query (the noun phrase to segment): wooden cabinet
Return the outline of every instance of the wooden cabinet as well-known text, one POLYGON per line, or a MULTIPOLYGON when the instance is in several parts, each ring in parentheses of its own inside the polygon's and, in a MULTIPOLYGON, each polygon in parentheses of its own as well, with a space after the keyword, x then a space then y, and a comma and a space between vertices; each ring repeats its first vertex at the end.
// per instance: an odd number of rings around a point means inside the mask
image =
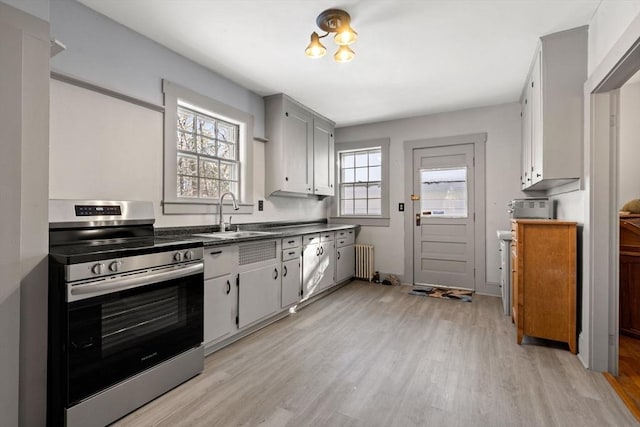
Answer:
POLYGON ((230 336, 238 330, 235 320, 237 315, 237 292, 236 281, 238 273, 238 246, 213 247, 205 248, 204 255, 205 270, 204 295, 204 345, 208 346, 230 336))
POLYGON ((619 314, 620 332, 636 338, 640 338, 640 215, 620 215, 620 262, 619 285, 620 292, 619 297, 619 314))
POLYGON ((576 269, 577 224, 573 222, 550 220, 512 220, 513 315, 517 329, 517 343, 521 343, 524 335, 569 343, 570 352, 576 354, 576 269))
POLYGON ((265 98, 265 130, 268 141, 266 147, 266 171, 265 182, 267 194, 284 195, 294 195, 305 194, 321 196, 331 196, 335 195, 334 182, 334 123, 303 106, 284 94, 277 94, 265 98))
POLYGON ((521 98, 522 110, 522 166, 521 185, 524 190, 545 190, 577 180, 581 177, 582 168, 583 102, 583 85, 587 76, 587 26, 577 28, 552 34, 542 37, 534 56, 521 98))

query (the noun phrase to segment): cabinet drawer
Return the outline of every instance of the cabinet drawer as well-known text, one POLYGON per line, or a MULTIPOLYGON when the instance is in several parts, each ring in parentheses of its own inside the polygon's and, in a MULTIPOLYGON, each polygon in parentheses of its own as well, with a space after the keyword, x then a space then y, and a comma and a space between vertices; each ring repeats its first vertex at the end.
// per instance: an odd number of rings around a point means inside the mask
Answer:
POLYGON ((229 246, 217 247, 213 247, 205 248, 204 255, 204 263, 205 267, 204 278, 207 279, 220 276, 234 272, 237 270, 238 260, 238 246, 229 246))
POLYGON ((301 246, 302 242, 302 236, 292 236, 294 237, 290 237, 282 239, 282 250, 286 249, 301 246))
POLYGON ((320 243, 320 235, 321 234, 317 233, 316 234, 312 234, 306 235, 303 236, 303 246, 306 246, 312 244, 320 243))
POLYGON ((354 229, 346 229, 344 230, 339 230, 335 232, 335 238, 338 239, 342 238, 346 238, 348 237, 352 239, 352 241, 355 241, 355 234, 354 229))
POLYGON ((334 239, 334 232, 324 232, 326 233, 321 233, 321 242, 326 242, 335 240, 334 239))
POLYGON ((354 234, 347 234, 346 236, 342 237, 338 236, 338 233, 336 233, 336 247, 341 247, 353 244, 355 243, 355 238, 354 234))
POLYGON ((290 248, 288 249, 283 249, 282 252, 282 260, 283 262, 289 260, 299 258, 301 255, 301 248, 290 248))

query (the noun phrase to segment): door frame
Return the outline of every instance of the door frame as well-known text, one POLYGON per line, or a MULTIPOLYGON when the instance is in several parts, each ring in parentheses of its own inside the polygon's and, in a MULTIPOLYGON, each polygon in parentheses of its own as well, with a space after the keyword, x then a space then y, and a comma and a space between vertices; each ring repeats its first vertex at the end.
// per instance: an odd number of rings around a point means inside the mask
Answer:
POLYGON ((405 171, 404 194, 403 199, 408 201, 406 212, 411 212, 411 215, 404 214, 404 251, 405 255, 404 270, 404 278, 414 284, 413 250, 414 251, 413 233, 414 221, 412 203, 410 199, 413 189, 413 154, 416 149, 452 146, 464 144, 474 144, 474 186, 475 208, 474 262, 475 266, 474 292, 481 294, 492 294, 486 283, 486 240, 485 179, 485 158, 487 133, 471 134, 404 141, 404 167, 405 171))
POLYGON ((618 134, 617 130, 618 90, 640 67, 640 14, 630 24, 589 77, 584 86, 584 130, 585 134, 584 149, 584 187, 585 191, 584 202, 585 216, 583 240, 587 243, 583 253, 582 332, 579 338, 580 358, 585 366, 596 371, 607 371, 617 376, 618 370, 619 282, 618 189, 618 134))

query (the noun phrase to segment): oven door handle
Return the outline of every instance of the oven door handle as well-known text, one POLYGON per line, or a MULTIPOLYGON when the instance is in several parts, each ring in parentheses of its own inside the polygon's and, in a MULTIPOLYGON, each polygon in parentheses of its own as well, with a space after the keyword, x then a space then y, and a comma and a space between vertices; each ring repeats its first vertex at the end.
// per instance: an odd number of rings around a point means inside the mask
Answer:
POLYGON ((172 267, 167 271, 162 271, 149 274, 145 272, 134 276, 127 276, 96 283, 96 282, 68 286, 67 302, 77 301, 102 295, 121 291, 188 276, 204 272, 204 264, 200 262, 183 267, 172 267))

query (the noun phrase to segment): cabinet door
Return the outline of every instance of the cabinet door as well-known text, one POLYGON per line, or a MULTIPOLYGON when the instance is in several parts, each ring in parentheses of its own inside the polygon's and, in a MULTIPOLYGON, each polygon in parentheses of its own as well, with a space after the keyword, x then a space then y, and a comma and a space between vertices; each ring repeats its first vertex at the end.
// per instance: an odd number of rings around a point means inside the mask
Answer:
POLYGON ((319 277, 318 282, 318 287, 320 291, 328 288, 335 284, 335 250, 333 241, 321 243, 320 248, 319 262, 317 266, 317 273, 319 277))
POLYGON ((303 263, 302 267, 303 271, 303 299, 307 299, 319 291, 319 282, 322 276, 319 276, 317 267, 319 264, 320 244, 311 244, 304 247, 303 252, 303 263))
POLYGON ((336 248, 336 283, 339 283, 350 278, 354 276, 355 272, 355 250, 354 245, 347 245, 347 246, 336 248))
POLYGON ((531 97, 531 81, 528 82, 524 92, 524 98, 522 101, 522 137, 521 170, 521 188, 527 188, 531 183, 530 171, 531 167, 531 155, 532 133, 532 120, 531 97))
POLYGON ((209 279, 204 282, 204 341, 205 345, 215 341, 231 333, 235 328, 235 321, 233 314, 233 306, 236 302, 236 293, 235 278, 231 275, 226 275, 213 279, 209 279))
POLYGON ((238 323, 239 329, 243 327, 272 314, 279 310, 281 305, 281 272, 278 264, 274 264, 248 271, 239 273, 238 300, 238 323))
POLYGON ((530 169, 531 181, 531 185, 541 181, 543 177, 542 168, 543 154, 543 134, 542 111, 543 106, 542 101, 541 60, 541 51, 538 51, 533 67, 530 86, 531 92, 530 100, 531 118, 531 165, 530 169))
POLYGON ((285 106, 283 119, 283 136, 282 155, 284 171, 282 190, 286 191, 304 193, 312 193, 313 167, 313 116, 308 112, 290 103, 286 103, 285 106))
POLYGON ((285 308, 299 302, 301 297, 301 263, 299 258, 296 258, 283 262, 282 271, 282 287, 281 308, 285 308))
POLYGON ((317 117, 314 121, 313 147, 314 164, 313 162, 314 180, 314 193, 318 195, 334 196, 334 128, 330 123, 317 117))

